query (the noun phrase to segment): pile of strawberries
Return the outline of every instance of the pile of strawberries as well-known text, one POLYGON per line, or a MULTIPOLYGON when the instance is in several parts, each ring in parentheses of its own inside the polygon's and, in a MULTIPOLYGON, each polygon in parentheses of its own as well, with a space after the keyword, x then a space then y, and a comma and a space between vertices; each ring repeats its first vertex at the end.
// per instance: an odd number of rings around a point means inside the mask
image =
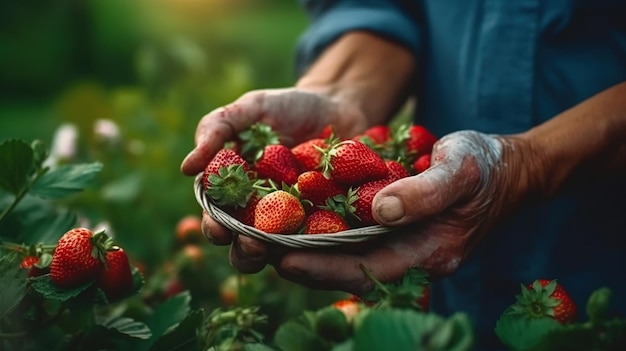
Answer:
POLYGON ((423 126, 406 124, 393 129, 386 125, 378 125, 351 139, 337 139, 329 125, 318 137, 289 148, 280 143, 278 134, 267 124, 257 123, 238 135, 238 140, 225 144, 206 167, 202 177, 202 184, 211 201, 240 222, 270 234, 316 234, 341 232, 350 229, 378 224, 372 214, 372 201, 376 193, 391 182, 423 172, 430 166, 430 155, 437 138, 423 126))

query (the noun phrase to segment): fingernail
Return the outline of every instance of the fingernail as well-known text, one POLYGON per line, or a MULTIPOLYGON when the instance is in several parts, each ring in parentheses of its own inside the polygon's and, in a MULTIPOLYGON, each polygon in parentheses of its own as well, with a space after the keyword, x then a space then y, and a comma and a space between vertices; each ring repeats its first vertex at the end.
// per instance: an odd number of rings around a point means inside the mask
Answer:
POLYGON ((398 220, 402 218, 405 214, 403 204, 401 200, 395 196, 388 196, 381 199, 378 203, 376 207, 376 211, 378 215, 383 221, 388 222, 393 222, 398 220))

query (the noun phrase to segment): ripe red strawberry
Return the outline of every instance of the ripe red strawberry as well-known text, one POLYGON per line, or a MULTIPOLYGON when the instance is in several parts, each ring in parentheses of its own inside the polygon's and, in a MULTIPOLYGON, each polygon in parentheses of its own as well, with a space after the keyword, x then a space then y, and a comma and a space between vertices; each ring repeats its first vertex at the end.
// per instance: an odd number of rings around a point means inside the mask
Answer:
POLYGON ((213 174, 217 175, 220 168, 229 166, 234 165, 242 165, 245 172, 250 171, 250 167, 248 163, 235 150, 231 149, 220 149, 216 154, 207 166, 204 171, 202 178, 202 182, 205 190, 210 187, 210 183, 208 179, 209 175, 213 174))
POLYGON ((265 147, 262 156, 254 163, 254 167, 260 179, 270 179, 278 184, 286 183, 287 185, 291 185, 295 184, 300 173, 300 165, 290 148, 281 144, 273 144, 265 147))
POLYGON ((322 206, 326 204, 327 199, 337 195, 346 193, 345 189, 332 179, 326 178, 321 171, 307 171, 299 174, 297 181, 297 188, 300 193, 300 198, 303 200, 308 200, 315 206, 322 206))
POLYGON ((327 125, 319 134, 317 137, 323 139, 325 139, 333 135, 333 129, 331 125, 327 125))
POLYGON ((371 127, 361 134, 352 139, 357 140, 369 145, 383 145, 391 139, 391 129, 386 125, 376 125, 371 127))
POLYGON ((384 160, 374 151, 362 142, 351 140, 345 140, 332 145, 325 154, 322 162, 324 166, 324 173, 328 178, 332 177, 337 182, 348 186, 359 185, 371 181, 382 179, 387 177, 389 172, 384 160))
POLYGON ((47 269, 38 267, 35 265, 40 262, 40 257, 31 255, 28 256, 25 256, 22 260, 20 264, 20 268, 28 270, 28 277, 35 277, 43 275, 47 273, 47 269))
POLYGON ((298 197, 284 190, 277 190, 262 197, 259 201, 255 209, 254 227, 267 233, 284 234, 295 233, 302 225, 305 219, 305 211, 298 197))
POLYGON ((96 279, 104 266, 106 251, 111 245, 111 239, 103 232, 99 232, 95 234, 90 230, 85 228, 74 228, 63 234, 59 240, 55 249, 50 267, 50 276, 53 283, 58 286, 64 288, 71 288, 80 286, 96 279))
POLYGON ((430 167, 430 163, 431 155, 432 154, 428 153, 417 158, 413 164, 413 167, 415 171, 415 175, 421 173, 430 167))
POLYGON ((257 192, 254 192, 248 201, 245 207, 233 207, 225 208, 224 210, 233 217, 246 225, 253 226, 254 224, 255 209, 257 205, 259 200, 259 196, 257 192))
POLYGON ((329 146, 328 145, 325 139, 320 138, 316 138, 304 142, 297 145, 291 148, 292 152, 298 161, 300 165, 301 170, 306 171, 313 170, 317 170, 321 169, 322 152, 316 148, 325 149, 329 146))
POLYGON ((378 224, 374 218, 372 212, 372 201, 377 192, 392 182, 390 179, 386 178, 387 179, 378 180, 365 183, 358 187, 355 194, 356 200, 351 203, 354 208, 353 214, 359 219, 361 225, 365 226, 378 224))
POLYGON ((394 181, 398 180, 402 178, 409 177, 410 175, 406 168, 399 162, 394 160, 388 160, 384 162, 389 170, 389 176, 388 178, 393 181, 394 181))
POLYGON ((334 233, 350 229, 350 228, 344 218, 335 212, 330 210, 321 209, 312 213, 306 218, 304 233, 307 234, 315 234, 334 233))
POLYGON ((406 148, 408 154, 415 154, 415 158, 425 154, 431 153, 433 146, 438 139, 429 131, 424 127, 420 125, 412 125, 408 130, 408 138, 406 141, 406 148))
POLYGON ((115 301, 126 296, 131 293, 133 286, 133 280, 131 268, 127 255, 122 248, 115 246, 106 252, 106 267, 100 271, 97 281, 97 286, 104 291, 107 298, 110 302, 115 301))
POLYGON ((511 306, 513 312, 522 313, 532 318, 540 318, 548 316, 553 318, 562 324, 569 323, 575 321, 577 313, 577 308, 573 300, 562 285, 555 280, 543 279, 538 279, 532 283, 522 287, 522 293, 516 296, 517 302, 511 306))

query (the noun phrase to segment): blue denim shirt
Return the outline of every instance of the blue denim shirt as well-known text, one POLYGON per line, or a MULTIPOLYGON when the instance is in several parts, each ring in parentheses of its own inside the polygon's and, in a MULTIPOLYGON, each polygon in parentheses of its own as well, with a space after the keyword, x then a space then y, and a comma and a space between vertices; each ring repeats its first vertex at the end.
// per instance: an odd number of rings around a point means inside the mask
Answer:
MULTIPOLYGON (((419 71, 415 94, 418 101, 415 119, 439 136, 461 129, 503 134, 525 131, 601 91, 626 80, 626 1, 610 0, 413 0, 336 0, 302 0, 302 4, 311 17, 311 25, 300 39, 297 54, 297 65, 301 71, 330 43, 343 33, 353 30, 367 30, 389 38, 409 48, 419 60, 419 71)), ((452 276, 434 284, 432 298, 434 311, 447 315, 456 311, 466 311, 475 323, 480 349, 500 348, 493 334, 495 322, 502 311, 513 302, 521 283, 528 283, 537 278, 556 278, 570 291, 578 305, 581 318, 585 318, 585 302, 591 292, 601 286, 609 286, 618 298, 626 295, 626 244, 626 179, 617 179, 599 184, 594 183, 560 195, 549 202, 526 209, 501 225, 483 242, 472 257, 452 276)), ((626 299, 616 298, 613 305, 622 315, 626 315, 626 299)))

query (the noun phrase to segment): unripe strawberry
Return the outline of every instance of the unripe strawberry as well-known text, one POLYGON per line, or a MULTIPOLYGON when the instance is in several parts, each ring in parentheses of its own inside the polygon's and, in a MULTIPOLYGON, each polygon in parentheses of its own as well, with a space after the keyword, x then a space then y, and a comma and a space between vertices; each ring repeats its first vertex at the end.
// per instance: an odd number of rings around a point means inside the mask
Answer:
POLYGON ((126 296, 132 291, 133 285, 133 280, 131 267, 126 253, 122 248, 115 246, 106 252, 106 267, 100 271, 97 282, 97 286, 103 290, 109 301, 115 301, 126 296))
POLYGON ((107 249, 112 243, 109 237, 103 232, 99 232, 95 234, 90 230, 85 228, 74 228, 64 234, 59 240, 55 249, 50 267, 50 276, 53 283, 60 287, 67 288, 71 288, 80 286, 96 279, 103 268, 107 249))

